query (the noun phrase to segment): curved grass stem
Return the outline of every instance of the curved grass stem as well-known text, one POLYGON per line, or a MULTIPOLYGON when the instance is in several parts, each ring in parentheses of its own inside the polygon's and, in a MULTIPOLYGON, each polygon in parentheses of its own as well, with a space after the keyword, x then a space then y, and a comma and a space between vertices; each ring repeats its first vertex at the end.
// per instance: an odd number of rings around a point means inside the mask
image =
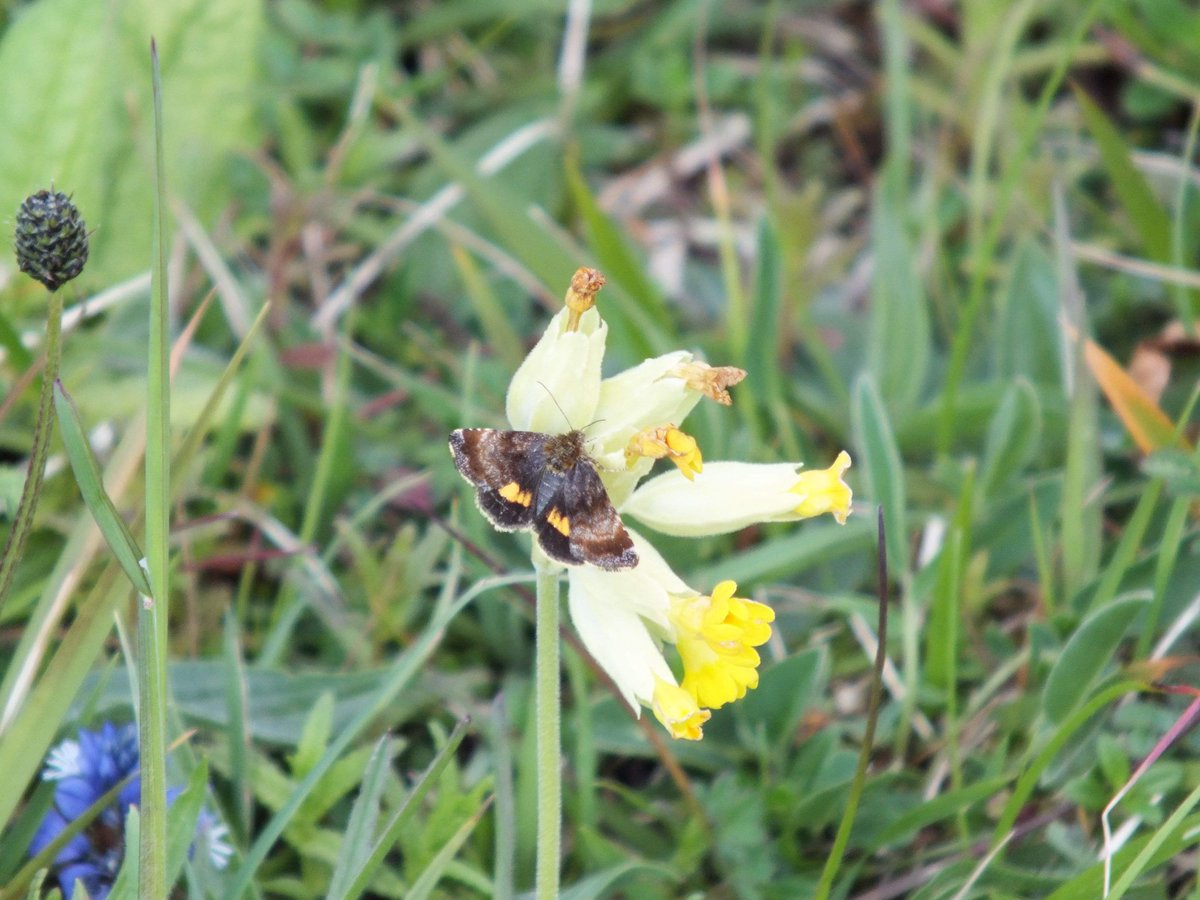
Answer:
POLYGON ((51 409, 53 401, 53 386, 58 374, 61 357, 61 331, 63 312, 63 299, 60 292, 52 291, 50 297, 45 348, 46 356, 27 475, 12 526, 0 560, 0 608, 2 608, 11 585, 17 562, 20 558, 33 521, 46 463, 50 437, 53 430, 51 423, 51 409))

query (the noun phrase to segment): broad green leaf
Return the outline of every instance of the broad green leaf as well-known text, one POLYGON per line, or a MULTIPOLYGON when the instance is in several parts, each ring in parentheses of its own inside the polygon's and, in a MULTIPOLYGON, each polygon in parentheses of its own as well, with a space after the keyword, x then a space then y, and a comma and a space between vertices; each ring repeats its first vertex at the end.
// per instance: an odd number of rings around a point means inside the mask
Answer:
MULTIPOLYGON (((745 357, 737 362, 747 369, 747 389, 739 393, 738 404, 754 404, 766 412, 783 402, 782 369, 780 363, 780 338, 784 333, 783 309, 783 255, 778 235, 769 218, 764 217, 760 222, 758 233, 758 256, 745 357)), ((791 419, 785 416, 777 419, 777 430, 788 429, 791 419)), ((780 435, 784 440, 795 442, 790 435, 780 435)))
POLYGON ((902 5, 898 0, 884 0, 879 5, 880 32, 883 44, 885 75, 882 101, 888 153, 883 172, 888 191, 894 191, 902 206, 905 202, 912 164, 911 152, 914 111, 909 43, 902 5))
POLYGON ((878 390, 870 377, 863 375, 854 384, 851 414, 857 452, 855 463, 862 471, 866 486, 866 497, 883 507, 886 528, 889 565, 892 572, 897 574, 909 571, 909 560, 905 476, 893 430, 878 390))
POLYGON ((330 737, 335 699, 333 693, 326 691, 321 694, 306 721, 295 753, 290 758, 291 769, 294 775, 302 777, 308 773, 326 750, 330 737))
POLYGON ((1023 240, 1018 247, 1001 295, 995 350, 998 373, 1008 378, 1024 378, 1042 388, 1058 390, 1062 382, 1062 352, 1059 335, 1060 295, 1053 262, 1042 247, 1030 240, 1023 240))
POLYGON ((131 584, 142 596, 149 597, 152 593, 143 564, 145 556, 103 487, 101 475, 74 404, 59 381, 54 383, 54 401, 63 442, 82 496, 106 542, 131 584))
POLYGON ((1037 392, 1027 380, 1019 379, 1008 387, 989 427, 979 478, 979 488, 983 495, 989 497, 1025 466, 1036 451, 1040 439, 1041 425, 1041 410, 1037 392))
POLYGON ((809 707, 820 677, 822 651, 813 649, 791 655, 781 662, 763 668, 758 687, 733 707, 741 732, 752 734, 759 729, 765 729, 768 740, 777 747, 782 742, 789 747, 801 719, 809 707))
MULTIPOLYGON (((0 43, 0 84, 21 85, 21 90, 9 90, 0 109, 0 132, 6 136, 0 145, 0 215, 12 217, 24 197, 53 183, 55 187, 72 195, 90 229, 110 220, 101 212, 105 201, 105 173, 120 143, 112 53, 116 29, 109 5, 85 0, 44 0, 30 4, 8 26, 0 43), (52 64, 48 64, 48 48, 52 48, 52 64)), ((13 238, 11 228, 0 229, 0 258, 11 259, 13 238)), ((99 233, 92 235, 90 275, 94 274, 101 239, 99 233)), ((141 229, 145 239, 141 246, 149 247, 148 230, 141 229)), ((143 64, 142 80, 149 80, 143 64)))
MULTIPOLYGON (((252 740, 286 748, 295 748, 307 722, 322 694, 329 692, 335 697, 331 731, 336 735, 368 706, 372 697, 386 679, 386 670, 283 672, 247 667, 240 676, 245 695, 245 726, 252 740)), ((174 660, 169 667, 173 704, 184 716, 226 730, 230 724, 229 696, 231 678, 228 661, 174 660)), ((129 709, 132 704, 127 680, 115 678, 107 681, 93 703, 98 712, 129 709)), ((399 702, 392 708, 397 721, 403 721, 428 698, 421 696, 399 702)))
POLYGON ((1141 598, 1128 598, 1118 600, 1087 616, 1071 636, 1048 676, 1043 693, 1043 710, 1052 723, 1060 723, 1083 702, 1099 674, 1114 659, 1116 649, 1135 617, 1149 605, 1149 601, 1141 598))
MULTIPOLYGON (((0 42, 0 83, 21 85, 20 91, 9 91, 0 112, 0 209, 11 215, 25 195, 51 184, 73 195, 93 233, 85 284, 104 284, 144 268, 150 240, 153 179, 147 176, 147 160, 152 156, 150 83, 147 62, 151 34, 157 38, 170 119, 165 153, 173 192, 206 219, 225 207, 232 190, 223 174, 230 151, 256 145, 255 97, 263 19, 260 0, 116 0, 107 4, 82 0, 38 0, 15 17, 0 42)), ((0 258, 11 257, 12 229, 0 230, 0 258)))
POLYGON ((926 301, 915 266, 905 210, 891 192, 882 187, 875 192, 873 200, 871 236, 874 255, 874 275, 872 283, 867 366, 882 397, 892 411, 903 411, 915 405, 923 389, 930 357, 930 329, 926 301))

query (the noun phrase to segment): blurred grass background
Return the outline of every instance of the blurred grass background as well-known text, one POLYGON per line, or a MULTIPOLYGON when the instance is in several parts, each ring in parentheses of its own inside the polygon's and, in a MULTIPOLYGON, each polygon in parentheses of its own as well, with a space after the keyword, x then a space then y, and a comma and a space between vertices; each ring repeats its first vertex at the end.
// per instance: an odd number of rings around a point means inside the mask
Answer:
MULTIPOLYGON (((373 896, 510 896, 531 886, 534 836, 527 541, 489 529, 450 463, 444 440, 453 427, 503 425, 503 388, 580 264, 600 268, 612 369, 679 346, 750 371, 730 411, 706 407, 688 422, 708 457, 827 464, 841 447, 853 453, 857 511, 845 528, 821 521, 661 546, 691 585, 731 578, 778 612, 758 691, 714 716, 700 745, 652 743, 569 645, 565 649, 565 881, 575 897, 811 897, 844 808, 862 732, 875 642, 874 505, 884 503, 895 604, 874 764, 833 892, 841 897, 1099 897, 1104 809, 1189 706, 1154 685, 1195 685, 1200 566, 1195 543, 1198 248, 1195 149, 1200 93, 1200 11, 1183 0, 882 0, 878 2, 494 2, 38 0, 0 5, 0 211, 50 183, 72 194, 94 232, 91 263, 69 291, 63 372, 120 510, 140 506, 152 194, 148 38, 157 37, 163 72, 174 336, 194 317, 173 384, 175 443, 196 448, 173 473, 170 711, 174 729, 196 733, 172 761, 182 784, 200 759, 239 853, 225 873, 189 872, 192 896, 321 897, 347 891, 372 819, 388 821, 464 715, 472 721, 369 880, 373 896)), ((0 626, 0 884, 12 879, 49 797, 35 781, 48 747, 80 726, 131 716, 127 642, 136 608, 90 524, 56 438, 38 516, 0 626)), ((1133 785, 1110 816, 1129 897, 1197 896, 1197 739, 1185 733, 1133 785)), ((1 507, 12 516, 29 452, 45 294, 14 268, 10 227, 0 231, 1 507)))

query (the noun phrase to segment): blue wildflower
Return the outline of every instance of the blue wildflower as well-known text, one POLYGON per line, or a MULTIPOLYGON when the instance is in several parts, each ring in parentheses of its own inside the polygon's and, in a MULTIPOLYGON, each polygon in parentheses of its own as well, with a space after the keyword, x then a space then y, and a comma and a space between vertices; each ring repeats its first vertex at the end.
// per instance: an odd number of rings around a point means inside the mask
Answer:
MULTIPOLYGON (((57 782, 53 805, 36 832, 29 848, 30 856, 38 854, 100 798, 124 781, 113 802, 64 846, 55 858, 58 881, 64 895, 70 896, 76 881, 80 881, 94 900, 108 897, 124 858, 125 823, 130 807, 138 803, 140 791, 138 735, 134 724, 116 725, 105 722, 98 731, 80 730, 77 740, 64 740, 50 752, 42 777, 57 782)), ((214 868, 223 868, 232 851, 226 840, 227 829, 205 810, 196 831, 214 868)), ((179 788, 168 789, 168 804, 179 794, 179 788)))
POLYGON ((124 824, 130 806, 137 803, 140 791, 140 780, 136 774, 139 764, 137 732, 133 725, 116 726, 107 722, 97 731, 80 730, 78 741, 65 740, 51 752, 42 779, 57 781, 53 806, 39 827, 30 845, 30 854, 35 855, 53 841, 65 828, 120 782, 133 775, 119 792, 115 802, 103 810, 95 820, 61 849, 55 859, 59 883, 65 895, 69 897, 76 881, 81 881, 93 898, 105 898, 111 889, 124 856, 124 824))

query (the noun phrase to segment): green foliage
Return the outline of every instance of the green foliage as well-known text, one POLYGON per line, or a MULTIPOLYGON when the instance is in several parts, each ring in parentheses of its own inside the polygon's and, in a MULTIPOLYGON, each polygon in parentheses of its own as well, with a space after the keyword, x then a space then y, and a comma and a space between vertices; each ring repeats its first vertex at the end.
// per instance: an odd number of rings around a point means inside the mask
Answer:
MULTIPOLYGON (((21 199, 50 179, 72 194, 94 232, 85 282, 95 290, 147 268, 154 182, 146 176, 154 152, 148 54, 151 35, 158 39, 165 93, 172 98, 167 129, 168 180, 176 196, 207 217, 215 216, 235 196, 224 173, 230 152, 249 150, 259 138, 253 112, 263 26, 261 5, 255 1, 127 0, 106 7, 82 0, 39 0, 13 19, 0 39, 0 83, 22 87, 11 92, 0 113, 0 209, 15 210, 21 199)), ((0 258, 11 259, 12 234, 0 231, 0 258)))
MULTIPOLYGON (((825 466, 845 447, 857 500, 851 520, 762 525, 728 536, 654 542, 685 582, 705 591, 727 577, 776 612, 755 689, 713 715, 701 743, 670 742, 647 709, 636 723, 580 653, 565 648, 563 897, 802 897, 815 895, 844 815, 855 816, 829 895, 1098 897, 1103 880, 1101 815, 1133 832, 1112 857, 1111 884, 1131 897, 1195 890, 1197 738, 1184 733, 1130 786, 1191 699, 1152 691, 1153 682, 1194 684, 1197 456, 1191 319, 1200 218, 1184 125, 1200 96, 1199 14, 1182 0, 922 4, 593 3, 580 82, 561 66, 565 4, 533 0, 440 3, 32 0, 0 17, 0 209, 49 184, 75 198, 92 231, 89 268, 67 287, 57 431, 3 616, 0 684, 0 883, 51 896, 58 878, 28 870, 25 848, 51 802, 39 773, 57 741, 135 711, 134 623, 144 594, 147 312, 144 283, 90 297, 150 267, 154 186, 148 43, 153 34, 162 60, 172 363, 170 426, 154 459, 171 477, 150 499, 171 513, 166 689, 169 785, 182 789, 167 815, 166 868, 193 896, 514 897, 532 887, 535 810, 528 541, 487 528, 445 452, 451 428, 502 425, 506 384, 581 264, 601 269, 611 371, 680 346, 749 372, 728 410, 706 400, 686 422, 709 459, 825 466), (1167 384, 1156 402, 1188 443, 1143 457, 1095 387, 1073 336, 1088 335, 1121 364, 1174 320, 1184 331, 1161 340, 1167 384), (883 507, 892 595, 885 688, 862 796, 852 793, 866 725, 877 617, 875 515, 883 507), (236 854, 223 872, 189 852, 202 809, 228 825, 236 854)), ((3 232, 0 530, 12 528, 34 440, 45 295, 16 269, 3 232)), ((112 897, 137 895, 139 854, 129 853, 112 897)), ((135 847, 151 815, 125 820, 126 846, 135 847)))
POLYGON ((112 501, 105 492, 98 465, 84 434, 78 412, 59 382, 54 387, 54 400, 58 423, 64 445, 84 501, 96 522, 109 548, 132 585, 143 596, 150 596, 152 592, 142 565, 144 556, 112 501))

